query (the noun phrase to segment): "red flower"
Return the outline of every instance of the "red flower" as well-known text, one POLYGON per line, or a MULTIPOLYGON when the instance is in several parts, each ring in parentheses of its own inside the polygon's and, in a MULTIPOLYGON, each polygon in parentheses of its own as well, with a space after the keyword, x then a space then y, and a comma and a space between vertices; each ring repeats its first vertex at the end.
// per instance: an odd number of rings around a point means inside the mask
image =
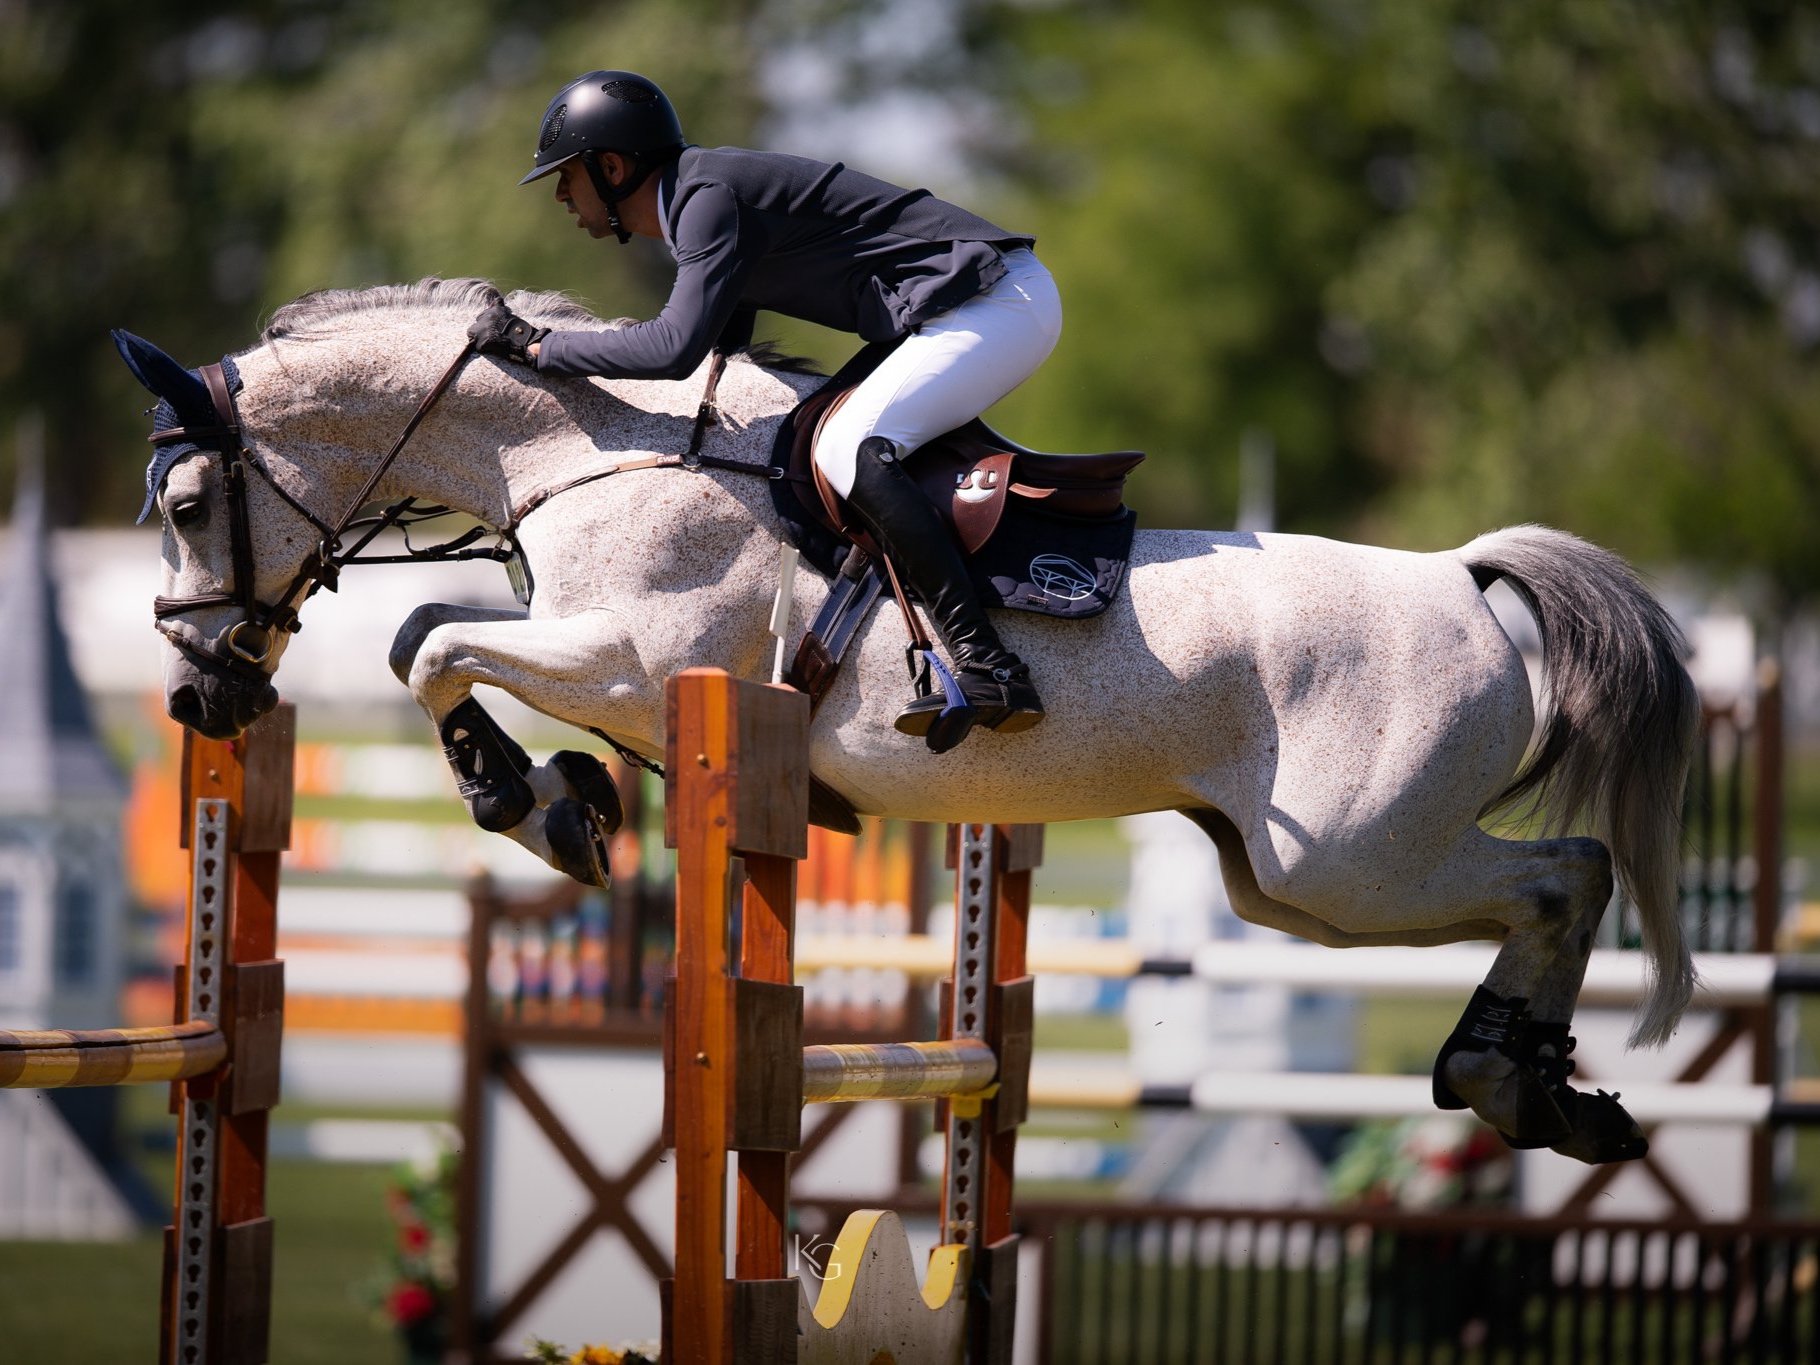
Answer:
POLYGON ((388 1311, 394 1322, 401 1327, 407 1327, 433 1316, 437 1308, 436 1296, 423 1285, 412 1282, 402 1282, 394 1288, 388 1300, 388 1311))
POLYGON ((401 1226, 400 1231, 400 1244, 407 1253, 418 1253, 427 1249, 431 1240, 431 1234, 423 1224, 412 1223, 401 1226))

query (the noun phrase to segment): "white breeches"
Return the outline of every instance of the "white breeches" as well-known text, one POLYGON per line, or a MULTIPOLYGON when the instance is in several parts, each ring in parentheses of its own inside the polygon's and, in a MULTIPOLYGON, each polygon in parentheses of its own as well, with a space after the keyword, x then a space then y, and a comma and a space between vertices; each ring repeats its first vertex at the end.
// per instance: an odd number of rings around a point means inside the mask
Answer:
POLYGON ((1059 295, 1050 273, 1027 248, 1005 254, 1006 273, 991 289, 928 321, 906 339, 857 388, 819 434, 814 460, 843 498, 853 485, 858 445, 872 435, 887 437, 906 456, 929 440, 972 420, 1023 382, 1051 353, 1059 337, 1062 319, 1059 295))

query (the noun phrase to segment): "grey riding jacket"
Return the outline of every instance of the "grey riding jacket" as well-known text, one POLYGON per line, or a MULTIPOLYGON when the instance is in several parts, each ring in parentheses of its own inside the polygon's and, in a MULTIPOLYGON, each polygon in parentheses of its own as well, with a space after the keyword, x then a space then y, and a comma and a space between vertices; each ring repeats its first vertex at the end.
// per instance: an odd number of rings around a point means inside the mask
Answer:
POLYGON ((762 308, 880 341, 902 338, 927 320, 989 289, 1004 273, 1002 254, 1034 243, 919 189, 907 190, 842 166, 779 154, 740 149, 688 147, 663 173, 660 198, 678 274, 669 299, 657 318, 610 331, 553 331, 541 341, 537 368, 548 375, 678 379, 691 374, 739 314, 762 308))

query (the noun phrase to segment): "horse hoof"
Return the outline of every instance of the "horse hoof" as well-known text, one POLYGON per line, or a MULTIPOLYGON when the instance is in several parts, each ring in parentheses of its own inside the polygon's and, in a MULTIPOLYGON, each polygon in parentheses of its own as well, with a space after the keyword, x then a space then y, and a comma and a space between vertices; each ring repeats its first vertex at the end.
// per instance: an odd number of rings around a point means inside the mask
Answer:
POLYGON ((1640 1159, 1648 1153, 1649 1141, 1634 1119, 1618 1102, 1618 1095, 1599 1091, 1591 1095, 1570 1090, 1571 1099, 1566 1107, 1573 1130, 1565 1139, 1556 1142, 1520 1141, 1506 1137, 1507 1145, 1517 1150, 1547 1147, 1560 1154, 1588 1164, 1597 1165, 1640 1159))
POLYGON ((1511 1146, 1545 1147, 1571 1138, 1575 1128, 1540 1074, 1534 1068, 1493 1051, 1463 1050, 1444 1055, 1435 1068, 1434 1093, 1438 1108, 1471 1108, 1481 1119, 1497 1130, 1511 1146))
POLYGON ((1510 1131, 1513 1135, 1527 1141, 1538 1141, 1547 1146, 1572 1136, 1573 1125, 1542 1078, 1530 1067, 1519 1065, 1508 1086, 1508 1109, 1515 1117, 1510 1131))
POLYGON ((621 829, 624 818, 622 803, 612 778, 600 760, 591 754, 565 750, 553 754, 550 762, 560 775, 572 796, 590 808, 608 837, 621 829))
POLYGON ((605 889, 610 885, 610 868, 607 843, 608 833, 592 809, 580 801, 564 796, 551 803, 546 810, 544 832, 557 866, 563 872, 582 884, 605 889))

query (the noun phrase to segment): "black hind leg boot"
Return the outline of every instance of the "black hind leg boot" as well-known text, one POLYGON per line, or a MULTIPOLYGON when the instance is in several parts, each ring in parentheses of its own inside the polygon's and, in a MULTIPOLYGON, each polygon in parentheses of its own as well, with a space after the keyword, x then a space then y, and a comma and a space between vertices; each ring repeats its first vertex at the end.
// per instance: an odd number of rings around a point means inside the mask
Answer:
POLYGON ((979 600, 956 544, 936 509, 898 461, 896 447, 889 439, 871 436, 859 445, 855 482, 846 503, 890 559, 908 587, 923 604, 933 628, 954 663, 958 697, 943 688, 911 702, 895 720, 898 731, 923 737, 931 749, 941 753, 958 745, 975 724, 1010 733, 1030 728, 1043 718, 1044 709, 1023 662, 1005 648, 979 600))
POLYGON ((1531 1025, 1525 998, 1503 999, 1481 984, 1438 1055, 1433 1072, 1433 1100, 1439 1109, 1469 1108, 1467 1099, 1459 1094, 1449 1076, 1449 1063, 1459 1054, 1479 1054, 1503 1074, 1499 1087, 1499 1107, 1509 1113, 1505 1123, 1496 1126, 1510 1145, 1551 1146, 1570 1137, 1574 1127, 1560 1107, 1544 1075, 1538 1071, 1525 1037, 1531 1025))
POLYGON ((1599 1089, 1589 1094, 1575 1090, 1567 1081, 1577 1067, 1571 1056, 1577 1041, 1569 1034, 1569 1024, 1532 1022, 1524 1032, 1523 1051, 1572 1127, 1570 1134, 1557 1141, 1505 1139, 1513 1149, 1551 1148, 1556 1152, 1592 1165, 1639 1159, 1650 1149, 1646 1134, 1619 1102, 1620 1094, 1599 1089))

